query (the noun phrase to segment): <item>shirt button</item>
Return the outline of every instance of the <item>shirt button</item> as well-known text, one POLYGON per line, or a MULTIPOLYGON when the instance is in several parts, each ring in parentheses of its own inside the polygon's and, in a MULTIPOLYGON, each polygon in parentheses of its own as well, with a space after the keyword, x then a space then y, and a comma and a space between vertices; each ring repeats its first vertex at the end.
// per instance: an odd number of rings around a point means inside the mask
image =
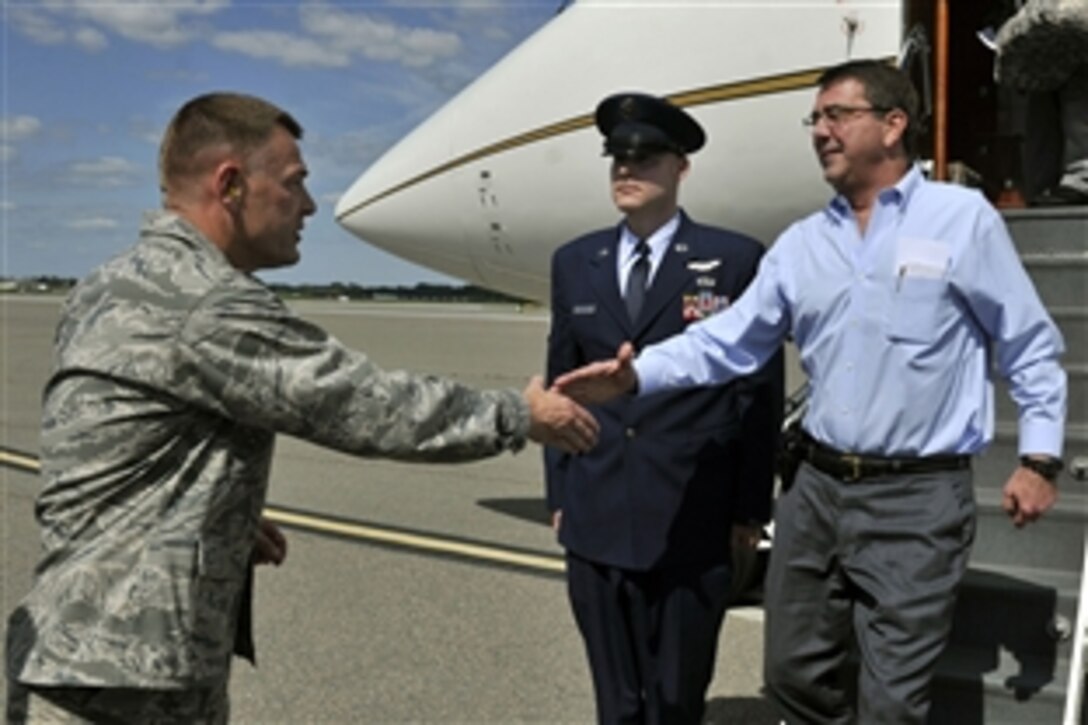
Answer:
POLYGON ((637 434, 636 429, 629 427, 625 429, 625 434, 627 438, 635 438, 637 434))

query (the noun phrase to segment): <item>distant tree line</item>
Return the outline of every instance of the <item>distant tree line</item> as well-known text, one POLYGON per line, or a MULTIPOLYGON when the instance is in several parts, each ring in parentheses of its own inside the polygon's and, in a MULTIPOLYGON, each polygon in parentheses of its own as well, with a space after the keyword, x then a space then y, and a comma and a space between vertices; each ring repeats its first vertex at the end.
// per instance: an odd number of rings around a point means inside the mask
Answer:
MULTIPOLYGON (((374 301, 394 300, 407 301, 496 303, 524 303, 522 299, 472 285, 458 285, 419 283, 413 286, 364 286, 353 283, 334 282, 329 284, 296 284, 276 283, 268 285, 279 294, 285 297, 374 301)), ((0 278, 0 291, 66 291, 76 285, 77 279, 52 276, 36 276, 18 279, 0 278)))
POLYGON ((329 284, 274 284, 270 285, 276 292, 286 297, 306 297, 371 301, 394 300, 440 302, 515 303, 523 303, 523 299, 479 287, 475 285, 456 285, 425 283, 419 283, 413 286, 364 286, 353 283, 343 283, 337 282, 329 284))

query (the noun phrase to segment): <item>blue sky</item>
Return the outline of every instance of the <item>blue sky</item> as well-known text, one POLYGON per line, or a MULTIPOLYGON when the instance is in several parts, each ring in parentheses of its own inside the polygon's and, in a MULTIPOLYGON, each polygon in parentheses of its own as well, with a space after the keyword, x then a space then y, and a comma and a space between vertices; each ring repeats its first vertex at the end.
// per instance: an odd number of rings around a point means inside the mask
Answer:
POLYGON ((78 277, 133 242, 144 210, 157 207, 156 153, 161 133, 174 111, 189 98, 213 90, 241 91, 267 98, 291 112, 306 127, 302 150, 311 171, 309 186, 320 208, 307 225, 299 265, 262 276, 275 282, 354 282, 366 285, 450 280, 365 245, 340 228, 331 217, 335 201, 371 161, 556 13, 561 0, 484 0, 329 2, 222 0, 2 0, 0 119, 0 243, 0 277, 46 276, 78 277))

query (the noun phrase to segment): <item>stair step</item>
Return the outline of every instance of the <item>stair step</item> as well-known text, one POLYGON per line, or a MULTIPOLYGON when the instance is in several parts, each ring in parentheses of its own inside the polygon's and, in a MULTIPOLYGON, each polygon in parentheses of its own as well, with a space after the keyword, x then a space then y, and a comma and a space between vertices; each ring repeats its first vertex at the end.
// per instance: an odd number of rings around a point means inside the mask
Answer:
POLYGON ((938 725, 956 723, 960 725, 1031 724, 1060 723, 1064 709, 1070 662, 1064 658, 1051 658, 1019 654, 1002 647, 986 648, 950 647, 939 661, 932 689, 933 701, 929 722, 938 725))
POLYGON ((1006 224, 1020 254, 1030 254, 1042 252, 1059 252, 1081 250, 1088 248, 1088 213, 1082 208, 1058 208, 1054 209, 1039 209, 1011 210, 1004 212, 1006 224))
POLYGON ((1001 507, 1002 491, 996 487, 976 487, 976 499, 978 510, 978 524, 973 551, 973 561, 1028 568, 1057 569, 1079 572, 1082 566, 1085 529, 1088 524, 1088 499, 1085 495, 1063 492, 1055 506, 1039 520, 1021 529, 1016 528, 1001 507))
POLYGON ((1053 661, 1056 657, 1070 657, 1078 604, 1079 576, 1073 572, 981 565, 973 561, 961 588, 954 617, 951 642, 958 647, 993 649, 1002 647, 1021 655, 1042 656, 1053 661))
POLYGON ((1055 264, 1043 264, 1038 259, 1026 268, 1035 286, 1040 298, 1048 309, 1054 307, 1073 307, 1086 304, 1085 278, 1088 274, 1088 252, 1075 257, 1063 255, 1062 260, 1055 260, 1055 264))

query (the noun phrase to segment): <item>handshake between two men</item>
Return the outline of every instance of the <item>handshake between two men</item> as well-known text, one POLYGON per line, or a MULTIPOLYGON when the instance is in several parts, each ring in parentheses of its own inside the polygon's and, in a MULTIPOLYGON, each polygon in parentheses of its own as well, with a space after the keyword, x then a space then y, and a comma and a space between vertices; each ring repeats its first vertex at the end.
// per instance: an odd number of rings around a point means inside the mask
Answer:
POLYGON ((637 385, 637 376, 633 368, 634 350, 630 343, 625 343, 620 347, 616 358, 588 364, 558 377, 550 389, 544 389, 542 378, 536 376, 531 379, 523 394, 530 411, 530 425, 529 438, 543 445, 549 445, 569 453, 586 452, 596 445, 599 429, 597 421, 582 405, 600 404, 635 389, 637 385))

